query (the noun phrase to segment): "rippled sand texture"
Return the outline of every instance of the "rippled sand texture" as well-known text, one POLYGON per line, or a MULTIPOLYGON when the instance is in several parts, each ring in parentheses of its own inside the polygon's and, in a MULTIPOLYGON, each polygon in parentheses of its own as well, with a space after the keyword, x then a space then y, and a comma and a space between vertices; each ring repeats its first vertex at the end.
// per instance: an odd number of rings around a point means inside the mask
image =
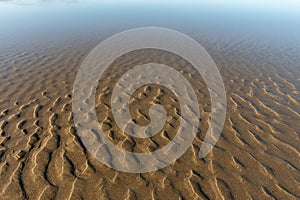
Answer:
POLYGON ((140 125, 149 123, 148 109, 151 104, 159 104, 164 105, 169 116, 163 130, 151 139, 136 139, 121 132, 116 125, 110 110, 110 96, 114 85, 124 72, 135 65, 150 61, 155 61, 170 65, 182 73, 193 85, 200 104, 201 120, 198 133, 192 145, 183 156, 169 166, 155 172, 140 174, 121 173, 107 167, 92 157, 87 151, 77 135, 72 118, 71 107, 72 89, 76 71, 89 51, 96 43, 86 45, 81 47, 45 48, 22 51, 11 49, 1 52, 0 83, 0 186, 0 199, 300 199, 300 193, 300 148, 299 134, 300 130, 300 76, 299 51, 287 48, 273 49, 261 43, 225 41, 221 42, 207 41, 202 44, 213 57, 223 76, 227 93, 228 109, 222 136, 211 153, 202 160, 197 157, 204 135, 209 123, 210 101, 205 83, 186 61, 167 53, 151 50, 134 52, 117 60, 106 73, 98 87, 96 101, 96 108, 101 126, 111 140, 121 148, 136 152, 149 152, 166 145, 175 135, 179 125, 180 109, 175 96, 166 88, 155 85, 143 87, 133 94, 131 105, 131 114, 140 125))

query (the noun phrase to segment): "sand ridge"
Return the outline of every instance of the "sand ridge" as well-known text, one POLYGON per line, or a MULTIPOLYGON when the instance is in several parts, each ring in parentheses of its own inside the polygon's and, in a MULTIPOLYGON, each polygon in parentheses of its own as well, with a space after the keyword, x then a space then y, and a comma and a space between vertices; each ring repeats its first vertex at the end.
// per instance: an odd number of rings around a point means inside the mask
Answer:
POLYGON ((129 151, 148 152, 164 146, 176 133, 180 111, 176 98, 168 89, 155 85, 141 87, 131 98, 131 114, 136 117, 137 123, 147 124, 149 120, 147 109, 152 102, 160 103, 167 108, 169 115, 168 121, 163 130, 157 135, 145 140, 133 138, 119 131, 111 117, 109 100, 114 84, 123 71, 141 63, 155 60, 166 64, 170 64, 192 82, 200 104, 201 120, 198 133, 192 145, 183 156, 169 166, 155 172, 140 174, 122 173, 109 168, 99 162, 88 153, 77 134, 73 123, 71 105, 72 89, 76 71, 89 51, 96 43, 89 43, 83 46, 43 49, 36 49, 26 52, 11 50, 1 55, 0 90, 0 175, 0 199, 181 199, 300 199, 299 135, 300 73, 295 57, 280 52, 263 45, 250 45, 251 41, 237 42, 225 40, 221 43, 214 40, 204 43, 220 69, 227 91, 228 111, 222 135, 214 149, 206 158, 199 159, 198 154, 209 120, 210 104, 206 87, 203 81, 185 61, 166 53, 154 50, 135 52, 131 55, 124 56, 114 63, 104 76, 97 89, 96 108, 100 124, 110 138, 116 145, 129 151))

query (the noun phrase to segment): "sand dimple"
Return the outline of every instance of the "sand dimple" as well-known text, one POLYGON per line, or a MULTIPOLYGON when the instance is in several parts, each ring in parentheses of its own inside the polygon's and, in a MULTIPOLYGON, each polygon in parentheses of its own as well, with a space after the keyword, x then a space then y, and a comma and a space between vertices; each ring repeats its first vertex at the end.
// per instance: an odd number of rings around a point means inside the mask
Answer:
POLYGON ((117 60, 105 74, 97 89, 96 108, 101 127, 115 144, 128 151, 141 152, 155 151, 168 143, 176 134, 180 117, 180 108, 177 98, 168 89, 154 84, 139 88, 130 99, 131 114, 136 122, 145 126, 149 122, 148 110, 150 105, 159 104, 164 105, 168 113, 167 122, 161 132, 153 137, 145 139, 137 139, 121 132, 116 125, 110 111, 110 98, 113 86, 124 72, 135 65, 154 61, 170 65, 182 73, 192 84, 195 89, 200 105, 201 120, 197 136, 192 145, 183 156, 169 166, 154 172, 142 174, 134 174, 122 173, 109 168, 95 160, 87 151, 76 133, 71 113, 72 89, 76 73, 84 57, 92 45, 83 46, 80 51, 75 48, 44 50, 36 50, 26 53, 16 51, 6 55, 0 73, 0 175, 0 191, 1 199, 53 199, 176 199, 180 198, 189 199, 300 199, 299 184, 300 180, 299 149, 300 84, 299 77, 300 73, 299 68, 285 65, 273 57, 271 50, 265 47, 251 47, 249 42, 237 43, 224 42, 209 50, 221 71, 227 92, 228 110, 225 124, 221 137, 213 151, 202 160, 197 157, 209 122, 210 102, 205 84, 199 75, 183 60, 164 52, 153 50, 135 52, 117 60), (266 61, 261 56, 237 53, 242 49, 251 52, 252 48, 264 55, 268 55, 271 59, 266 61))

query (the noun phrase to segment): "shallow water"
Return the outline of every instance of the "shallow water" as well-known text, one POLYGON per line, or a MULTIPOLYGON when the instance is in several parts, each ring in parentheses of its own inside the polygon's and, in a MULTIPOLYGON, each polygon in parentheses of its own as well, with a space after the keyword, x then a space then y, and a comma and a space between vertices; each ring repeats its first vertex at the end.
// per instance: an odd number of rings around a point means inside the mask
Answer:
POLYGON ((108 36, 115 33, 132 28, 141 27, 162 27, 174 29, 193 36, 198 34, 205 35, 212 35, 219 38, 226 37, 238 38, 249 35, 252 39, 257 38, 273 43, 277 41, 283 42, 292 41, 297 46, 299 39, 300 24, 299 20, 300 14, 300 10, 292 6, 282 9, 270 6, 266 7, 260 6, 249 8, 245 6, 232 3, 216 5, 205 2, 201 3, 158 3, 154 1, 153 3, 138 3, 134 2, 130 3, 87 3, 52 3, 49 1, 25 5, 6 2, 0 2, 1 42, 23 42, 28 39, 32 43, 42 42, 44 40, 53 42, 57 41, 82 40, 92 39, 98 36, 108 36), (7 41, 9 37, 11 40, 7 41))

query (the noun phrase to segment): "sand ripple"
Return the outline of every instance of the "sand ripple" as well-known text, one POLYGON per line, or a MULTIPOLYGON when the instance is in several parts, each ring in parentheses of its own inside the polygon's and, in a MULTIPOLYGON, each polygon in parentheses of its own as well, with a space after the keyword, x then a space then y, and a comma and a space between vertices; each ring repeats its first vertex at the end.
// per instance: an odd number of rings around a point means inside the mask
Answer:
POLYGON ((129 151, 142 152, 150 152, 167 144, 175 135, 179 125, 180 109, 177 99, 168 89, 157 85, 145 86, 136 91, 131 99, 131 114, 140 125, 149 123, 148 109, 151 103, 158 103, 166 107, 168 115, 167 122, 161 132, 153 137, 145 139, 134 138, 118 130, 111 114, 109 101, 114 84, 124 71, 138 64, 154 60, 158 62, 171 65, 191 81, 200 103, 201 121, 196 139, 184 155, 169 166, 154 172, 142 174, 131 174, 114 171, 95 160, 87 151, 77 135, 73 122, 71 110, 72 86, 76 72, 92 45, 73 48, 69 47, 58 49, 36 49, 24 52, 10 50, 1 56, 0 87, 0 191, 1 199, 159 199, 300 199, 300 193, 300 148, 299 134, 300 100, 300 71, 294 57, 284 54, 282 59, 274 57, 279 53, 263 45, 251 46, 252 41, 236 42, 226 42, 216 45, 211 41, 212 48, 208 48, 221 71, 227 91, 228 111, 222 136, 214 149, 206 158, 200 160, 197 156, 209 122, 210 105, 208 92, 202 79, 184 60, 166 53, 152 50, 134 53, 121 58, 115 62, 99 84, 96 98, 98 118, 102 128, 116 145, 129 151), (282 63, 283 59, 290 64, 282 63), (121 71, 119 66, 124 66, 121 71))

